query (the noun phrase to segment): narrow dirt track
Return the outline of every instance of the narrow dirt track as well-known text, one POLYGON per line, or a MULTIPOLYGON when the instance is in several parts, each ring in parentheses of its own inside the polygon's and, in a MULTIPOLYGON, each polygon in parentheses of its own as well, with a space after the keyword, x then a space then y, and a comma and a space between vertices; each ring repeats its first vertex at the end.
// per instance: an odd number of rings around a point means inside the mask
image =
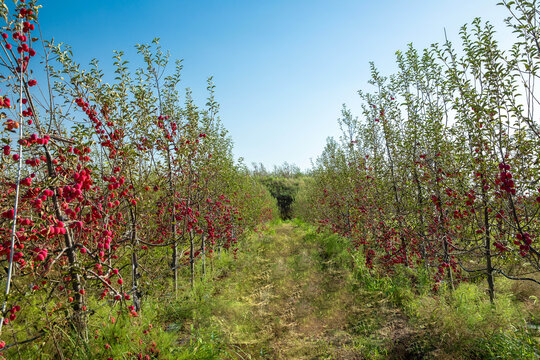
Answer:
POLYGON ((261 237, 249 252, 249 262, 240 260, 241 284, 234 283, 235 276, 231 276, 228 285, 236 290, 223 295, 238 294, 232 306, 236 311, 224 311, 215 315, 214 321, 222 325, 231 345, 231 358, 238 359, 365 359, 367 353, 377 354, 379 358, 408 358, 404 346, 413 334, 404 317, 399 311, 391 307, 384 298, 375 293, 352 288, 348 279, 350 273, 342 267, 336 266, 317 243, 307 240, 305 232, 292 224, 286 223, 275 228, 275 232, 261 237))

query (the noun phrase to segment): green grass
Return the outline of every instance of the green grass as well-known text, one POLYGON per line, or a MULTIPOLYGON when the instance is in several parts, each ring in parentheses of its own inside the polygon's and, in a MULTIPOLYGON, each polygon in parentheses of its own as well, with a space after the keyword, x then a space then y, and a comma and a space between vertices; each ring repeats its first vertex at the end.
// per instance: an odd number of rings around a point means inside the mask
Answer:
POLYGON ((356 282, 357 291, 365 290, 375 293, 380 293, 396 306, 400 307, 409 318, 411 325, 418 329, 421 336, 415 339, 412 347, 418 347, 415 351, 437 354, 434 358, 471 359, 536 359, 540 356, 538 334, 526 324, 535 320, 525 308, 524 303, 517 300, 512 291, 511 280, 497 279, 498 291, 494 306, 490 303, 481 283, 460 283, 453 292, 443 285, 435 295, 430 290, 430 279, 424 268, 413 270, 398 265, 390 277, 381 275, 377 271, 368 269, 364 266, 365 260, 361 254, 354 255, 355 267, 354 277, 356 282))
MULTIPOLYGON (((437 294, 431 292, 431 277, 424 268, 412 270, 403 266, 396 266, 390 275, 366 267, 364 257, 358 252, 350 252, 347 240, 335 235, 320 233, 301 221, 295 220, 288 222, 277 221, 263 234, 254 234, 241 245, 238 261, 226 251, 208 263, 208 275, 202 280, 199 267, 194 288, 190 288, 186 270, 180 273, 185 277, 177 297, 158 288, 154 290, 163 296, 146 298, 140 316, 135 318, 92 300, 88 305, 95 313, 89 326, 91 341, 85 343, 70 333, 60 332, 61 326, 52 329, 60 340, 58 345, 67 359, 136 359, 139 354, 161 359, 311 359, 355 358, 378 359, 398 358, 455 359, 538 359, 538 333, 529 325, 536 322, 537 307, 523 306, 534 302, 526 287, 516 292, 514 282, 497 279, 498 291, 494 307, 490 304, 480 283, 461 283, 453 292, 443 286, 437 294)), ((17 350, 13 348, 4 353, 10 359, 56 359, 58 351, 52 341, 43 344, 36 341, 17 350)))

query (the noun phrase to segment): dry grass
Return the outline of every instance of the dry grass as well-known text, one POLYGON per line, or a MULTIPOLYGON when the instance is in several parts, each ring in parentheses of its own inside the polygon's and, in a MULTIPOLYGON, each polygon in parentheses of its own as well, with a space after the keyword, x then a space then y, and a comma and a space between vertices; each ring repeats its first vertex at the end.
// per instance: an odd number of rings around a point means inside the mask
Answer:
POLYGON ((305 231, 288 223, 276 227, 275 232, 259 243, 250 244, 251 253, 225 281, 214 301, 220 305, 214 313, 211 321, 219 326, 234 350, 230 358, 261 359, 388 359, 392 347, 400 348, 415 331, 407 325, 406 318, 379 295, 351 289, 349 269, 336 262, 314 238, 305 238, 305 231))

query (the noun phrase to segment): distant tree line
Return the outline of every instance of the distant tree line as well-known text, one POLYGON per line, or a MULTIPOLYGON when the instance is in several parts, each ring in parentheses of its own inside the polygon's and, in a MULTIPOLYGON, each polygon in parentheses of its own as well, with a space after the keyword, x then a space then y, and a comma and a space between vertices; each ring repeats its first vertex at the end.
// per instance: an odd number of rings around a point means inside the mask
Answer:
POLYGON ((304 175, 299 167, 294 164, 290 164, 286 161, 282 165, 274 166, 273 171, 268 171, 262 163, 252 163, 252 175, 262 183, 276 200, 280 213, 280 217, 285 220, 293 218, 292 206, 299 189, 303 186, 306 175, 304 175))

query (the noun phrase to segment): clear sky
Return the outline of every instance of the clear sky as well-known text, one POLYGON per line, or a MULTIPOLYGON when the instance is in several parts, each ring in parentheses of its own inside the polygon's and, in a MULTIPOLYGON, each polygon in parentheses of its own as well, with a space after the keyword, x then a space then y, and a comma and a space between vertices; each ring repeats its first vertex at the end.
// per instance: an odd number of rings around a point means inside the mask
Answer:
POLYGON ((403 49, 411 42, 419 49, 444 40, 444 27, 450 40, 457 44, 459 27, 478 16, 491 21, 508 41, 508 36, 502 20, 507 16, 505 9, 496 5, 498 0, 212 0, 107 0, 43 0, 40 20, 44 36, 71 45, 78 61, 86 65, 92 57, 99 59, 104 70, 111 74, 113 50, 125 50, 128 60, 135 59, 134 44, 150 42, 154 37, 160 37, 163 48, 170 50, 172 58, 184 59, 183 86, 192 88, 195 99, 201 105, 205 103, 207 77, 213 76, 217 86, 216 97, 221 106, 221 117, 235 144, 235 156, 245 158, 245 163, 260 162, 269 168, 287 161, 305 169, 321 152, 328 136, 339 136, 337 121, 343 102, 359 113, 360 102, 356 90, 368 89, 369 61, 374 61, 384 75, 395 71, 395 50, 403 49))

